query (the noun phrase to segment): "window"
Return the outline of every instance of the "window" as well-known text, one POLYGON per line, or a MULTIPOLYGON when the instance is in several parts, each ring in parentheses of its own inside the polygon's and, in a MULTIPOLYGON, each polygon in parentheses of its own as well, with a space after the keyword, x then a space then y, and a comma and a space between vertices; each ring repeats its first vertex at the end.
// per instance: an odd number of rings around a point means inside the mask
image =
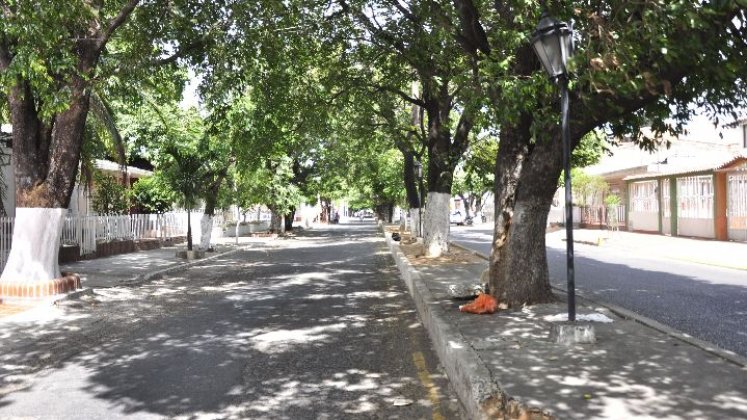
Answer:
POLYGON ((695 176, 691 177, 677 178, 677 197, 679 210, 678 217, 687 218, 713 218, 714 195, 713 188, 713 176, 695 176))
POLYGON ((657 194, 657 187, 658 181, 644 181, 642 182, 636 182, 630 185, 631 210, 637 212, 659 212, 659 206, 657 194))
POLYGON ((747 148, 747 123, 746 123, 741 126, 742 127, 743 143, 743 148, 747 148))

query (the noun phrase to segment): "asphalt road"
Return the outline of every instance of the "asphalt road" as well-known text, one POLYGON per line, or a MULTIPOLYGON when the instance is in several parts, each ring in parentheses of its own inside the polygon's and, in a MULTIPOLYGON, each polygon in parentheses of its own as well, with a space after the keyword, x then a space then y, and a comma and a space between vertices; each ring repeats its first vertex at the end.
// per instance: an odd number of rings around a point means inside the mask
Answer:
MULTIPOLYGON (((747 357, 747 272, 649 256, 628 250, 622 252, 613 248, 599 247, 576 243, 574 247, 576 288, 584 295, 598 301, 608 302, 625 308, 692 336, 747 357)), ((490 253, 492 230, 485 228, 473 228, 451 227, 451 238, 458 243, 486 254, 490 253)), ((565 242, 550 239, 547 244, 548 261, 551 281, 554 285, 565 288, 566 280, 566 263, 565 242)))
POLYGON ((189 418, 210 419, 353 419, 358 418, 463 419, 462 411, 442 371, 411 300, 373 224, 308 231, 293 239, 273 241, 271 248, 240 252, 139 287, 100 289, 94 298, 68 304, 45 319, 4 325, 0 329, 0 418, 133 419, 189 418))

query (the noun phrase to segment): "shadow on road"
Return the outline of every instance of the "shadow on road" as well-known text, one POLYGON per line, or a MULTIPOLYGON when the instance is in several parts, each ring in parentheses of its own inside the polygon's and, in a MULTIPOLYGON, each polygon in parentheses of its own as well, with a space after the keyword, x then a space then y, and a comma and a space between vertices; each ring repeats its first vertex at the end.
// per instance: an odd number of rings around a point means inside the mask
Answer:
MULTIPOLYGON (((64 406, 70 409, 53 413, 63 417, 145 418, 174 416, 223 418, 370 418, 386 408, 401 418, 416 418, 444 411, 437 400, 423 398, 422 386, 411 360, 413 342, 427 342, 410 301, 391 266, 374 226, 347 227, 340 225, 321 230, 309 230, 298 233, 295 239, 279 239, 276 249, 251 249, 136 288, 101 289, 93 300, 67 305, 54 318, 4 325, 0 347, 0 416, 44 414, 45 407, 64 406)), ((435 374, 435 396, 446 382, 441 375, 435 374)))

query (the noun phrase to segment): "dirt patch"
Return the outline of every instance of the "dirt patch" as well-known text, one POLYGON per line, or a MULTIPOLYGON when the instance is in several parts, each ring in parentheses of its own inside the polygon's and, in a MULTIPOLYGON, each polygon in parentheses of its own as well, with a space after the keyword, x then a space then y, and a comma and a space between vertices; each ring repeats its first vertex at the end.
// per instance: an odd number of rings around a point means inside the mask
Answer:
POLYGON ((388 233, 398 232, 402 234, 406 234, 410 236, 411 232, 406 230, 402 232, 401 233, 398 225, 387 225, 385 226, 384 227, 384 231, 388 233))
MULTIPOLYGON (((410 232, 399 233, 401 234, 400 248, 411 264, 418 266, 464 265, 485 262, 472 253, 456 247, 451 246, 448 253, 436 258, 428 258, 424 256, 423 245, 410 236, 410 232)), ((387 229, 387 234, 391 236, 391 232, 400 232, 395 228, 391 230, 387 229)))

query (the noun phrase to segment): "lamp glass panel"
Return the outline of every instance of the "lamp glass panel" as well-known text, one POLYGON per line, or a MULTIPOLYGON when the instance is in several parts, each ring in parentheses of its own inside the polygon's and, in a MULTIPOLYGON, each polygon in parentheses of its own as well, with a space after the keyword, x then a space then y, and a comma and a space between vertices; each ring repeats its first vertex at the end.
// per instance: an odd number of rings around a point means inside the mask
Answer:
POLYGON ((559 35, 559 43, 562 49, 562 58, 563 72, 566 73, 567 71, 567 63, 572 56, 573 52, 572 39, 572 33, 568 30, 562 30, 559 35))
POLYGON ((563 74, 564 66, 563 68, 561 44, 556 33, 542 34, 537 41, 542 52, 538 54, 543 62, 542 64, 550 77, 554 78, 563 74), (546 59, 542 60, 543 55, 546 59))
POLYGON ((550 60, 546 53, 542 38, 538 36, 533 41, 532 45, 536 55, 537 55, 544 70, 552 77, 551 70, 550 71, 551 66, 549 62, 550 60))

